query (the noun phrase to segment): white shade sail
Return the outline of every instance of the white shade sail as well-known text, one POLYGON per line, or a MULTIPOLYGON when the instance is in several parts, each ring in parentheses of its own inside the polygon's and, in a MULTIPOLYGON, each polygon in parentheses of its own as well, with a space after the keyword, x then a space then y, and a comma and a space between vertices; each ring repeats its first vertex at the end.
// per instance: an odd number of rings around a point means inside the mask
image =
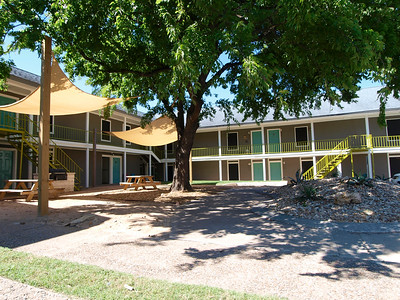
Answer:
POLYGON ((170 118, 164 116, 155 120, 149 124, 144 128, 139 127, 126 131, 112 132, 111 134, 117 137, 135 144, 146 146, 159 146, 168 144, 174 142, 178 140, 177 132, 175 124, 170 118))
MULTIPOLYGON (((56 116, 59 115, 66 115, 77 114, 97 110, 107 106, 116 104, 122 101, 124 99, 107 98, 99 97, 85 92, 76 87, 68 78, 61 69, 54 57, 53 57, 51 71, 51 84, 50 115, 56 116)), ((21 113, 30 115, 40 115, 40 86, 29 95, 22 99, 11 104, 0 106, 0 110, 17 113, 21 113)))

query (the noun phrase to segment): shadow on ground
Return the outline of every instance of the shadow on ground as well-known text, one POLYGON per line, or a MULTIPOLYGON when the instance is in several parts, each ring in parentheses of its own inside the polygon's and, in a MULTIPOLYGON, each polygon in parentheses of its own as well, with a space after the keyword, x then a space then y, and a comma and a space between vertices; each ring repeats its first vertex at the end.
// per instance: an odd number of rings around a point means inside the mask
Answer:
MULTIPOLYGON (((28 203, 21 199, 16 199, 0 201, 0 246, 10 248, 14 248, 39 242, 86 229, 100 225, 109 220, 118 216, 128 216, 134 214, 145 214, 150 209, 161 216, 165 205, 167 204, 144 201, 116 201, 102 200, 95 195, 91 195, 92 190, 86 193, 73 193, 70 198, 74 200, 73 205, 56 208, 52 208, 60 205, 51 205, 55 202, 64 202, 69 200, 67 195, 62 199, 50 201, 49 215, 42 217, 38 216, 37 208, 37 200, 28 203)), ((154 218, 154 222, 163 218, 154 218)), ((129 220, 129 222, 138 222, 138 220, 129 220)), ((100 189, 93 189, 97 191, 104 191, 100 189)))
POLYGON ((253 213, 251 208, 273 196, 273 191, 269 188, 235 188, 221 193, 188 203, 179 207, 171 223, 171 233, 147 238, 142 241, 144 245, 152 244, 156 246, 171 240, 195 240, 215 245, 210 249, 203 249, 191 247, 185 250, 185 254, 193 259, 193 263, 176 266, 184 270, 193 269, 204 264, 208 260, 217 261, 231 255, 240 256, 244 259, 251 259, 271 261, 282 259, 288 255, 304 256, 313 255, 321 255, 321 259, 324 263, 332 268, 333 272, 321 273, 307 273, 301 275, 313 277, 318 276, 333 280, 338 280, 342 278, 355 278, 377 274, 390 277, 399 278, 400 261, 392 261, 378 258, 381 256, 400 252, 400 234, 361 234, 345 232, 328 226, 310 227, 305 225, 301 222, 293 222, 289 223, 277 222, 253 213))

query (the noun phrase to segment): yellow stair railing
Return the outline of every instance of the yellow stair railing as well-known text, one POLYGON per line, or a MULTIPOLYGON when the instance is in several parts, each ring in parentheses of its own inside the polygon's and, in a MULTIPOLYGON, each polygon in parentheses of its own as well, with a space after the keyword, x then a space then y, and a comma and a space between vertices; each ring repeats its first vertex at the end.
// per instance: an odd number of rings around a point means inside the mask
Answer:
POLYGON ((350 152, 348 138, 346 138, 341 142, 326 155, 317 162, 315 166, 315 173, 314 170, 314 166, 309 169, 303 173, 303 177, 305 180, 322 179, 327 175, 345 159, 349 156, 350 152))
MULTIPOLYGON (((25 128, 29 128, 29 124, 33 124, 33 132, 36 132, 38 127, 37 123, 32 120, 27 116, 23 115, 23 116, 20 115, 18 122, 19 125, 17 129, 20 134, 13 133, 8 135, 8 142, 20 152, 22 151, 22 155, 32 162, 33 164, 37 166, 38 162, 37 158, 39 154, 38 147, 39 143, 38 139, 31 134, 25 128), (28 146, 24 152, 21 148, 21 143, 28 146)), ((50 138, 50 147, 53 149, 50 153, 50 158, 49 167, 55 169, 63 169, 67 172, 75 172, 75 182, 74 180, 75 189, 80 189, 81 185, 81 176, 83 169, 69 157, 67 153, 59 147, 50 138)), ((13 121, 17 123, 17 119, 13 121)))
POLYGON ((314 170, 314 166, 312 167, 303 174, 303 178, 306 180, 321 179, 325 177, 350 155, 355 151, 364 151, 372 148, 372 135, 353 135, 346 138, 338 144, 326 155, 319 160, 316 164, 314 170))

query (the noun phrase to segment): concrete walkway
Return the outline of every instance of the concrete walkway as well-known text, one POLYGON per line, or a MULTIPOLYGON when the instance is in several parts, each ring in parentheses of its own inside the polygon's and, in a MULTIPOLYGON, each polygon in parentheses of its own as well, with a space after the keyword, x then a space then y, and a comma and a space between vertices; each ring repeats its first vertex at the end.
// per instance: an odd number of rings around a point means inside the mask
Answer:
MULTIPOLYGON (((108 268, 143 276, 188 283, 202 284, 263 295, 276 295, 296 299, 400 299, 400 232, 398 224, 339 224, 305 220, 270 213, 261 205, 268 195, 260 188, 237 188, 228 190, 221 194, 191 202, 177 207, 169 221, 163 221, 164 233, 155 235, 136 232, 129 230, 99 232, 96 226, 83 230, 72 230, 59 236, 49 235, 49 239, 19 246, 19 250, 108 268), (88 236, 94 242, 88 243, 88 236)), ((17 231, 12 235, 17 239, 27 235, 17 231)), ((30 235, 35 234, 34 226, 30 226, 30 235)), ((43 234, 43 226, 36 231, 43 234)))

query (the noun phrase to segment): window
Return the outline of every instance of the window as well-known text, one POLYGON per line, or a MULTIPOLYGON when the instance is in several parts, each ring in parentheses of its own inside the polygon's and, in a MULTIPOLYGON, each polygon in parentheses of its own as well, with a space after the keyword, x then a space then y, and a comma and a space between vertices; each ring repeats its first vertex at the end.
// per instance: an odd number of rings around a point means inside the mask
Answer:
POLYGON ((54 116, 50 116, 50 134, 54 134, 54 116))
POLYGON ((308 144, 308 128, 306 127, 295 127, 295 136, 296 146, 303 146, 308 144))
POLYGON ((387 135, 390 136, 399 136, 400 134, 400 119, 396 119, 394 120, 387 120, 387 135))
MULTIPOLYGON (((54 134, 54 116, 50 115, 50 134, 54 134)), ((38 132, 39 132, 40 122, 40 117, 38 116, 37 118, 38 122, 36 127, 37 131, 38 132)))
MULTIPOLYGON (((131 130, 131 125, 126 125, 125 128, 126 132, 127 131, 131 130)), ((126 145, 131 145, 131 142, 127 141, 126 140, 126 145)))
POLYGON ((312 167, 313 167, 313 161, 309 159, 302 159, 301 162, 301 174, 307 171, 312 167))
POLYGON ((232 151, 234 150, 238 150, 238 134, 237 132, 227 133, 227 140, 228 150, 232 151))
POLYGON ((106 141, 110 142, 111 140, 111 135, 108 133, 111 132, 111 121, 102 119, 104 120, 101 120, 101 139, 102 141, 106 141))
POLYGON ((168 144, 167 145, 167 155, 169 154, 173 154, 174 152, 174 144, 172 143, 168 144))

